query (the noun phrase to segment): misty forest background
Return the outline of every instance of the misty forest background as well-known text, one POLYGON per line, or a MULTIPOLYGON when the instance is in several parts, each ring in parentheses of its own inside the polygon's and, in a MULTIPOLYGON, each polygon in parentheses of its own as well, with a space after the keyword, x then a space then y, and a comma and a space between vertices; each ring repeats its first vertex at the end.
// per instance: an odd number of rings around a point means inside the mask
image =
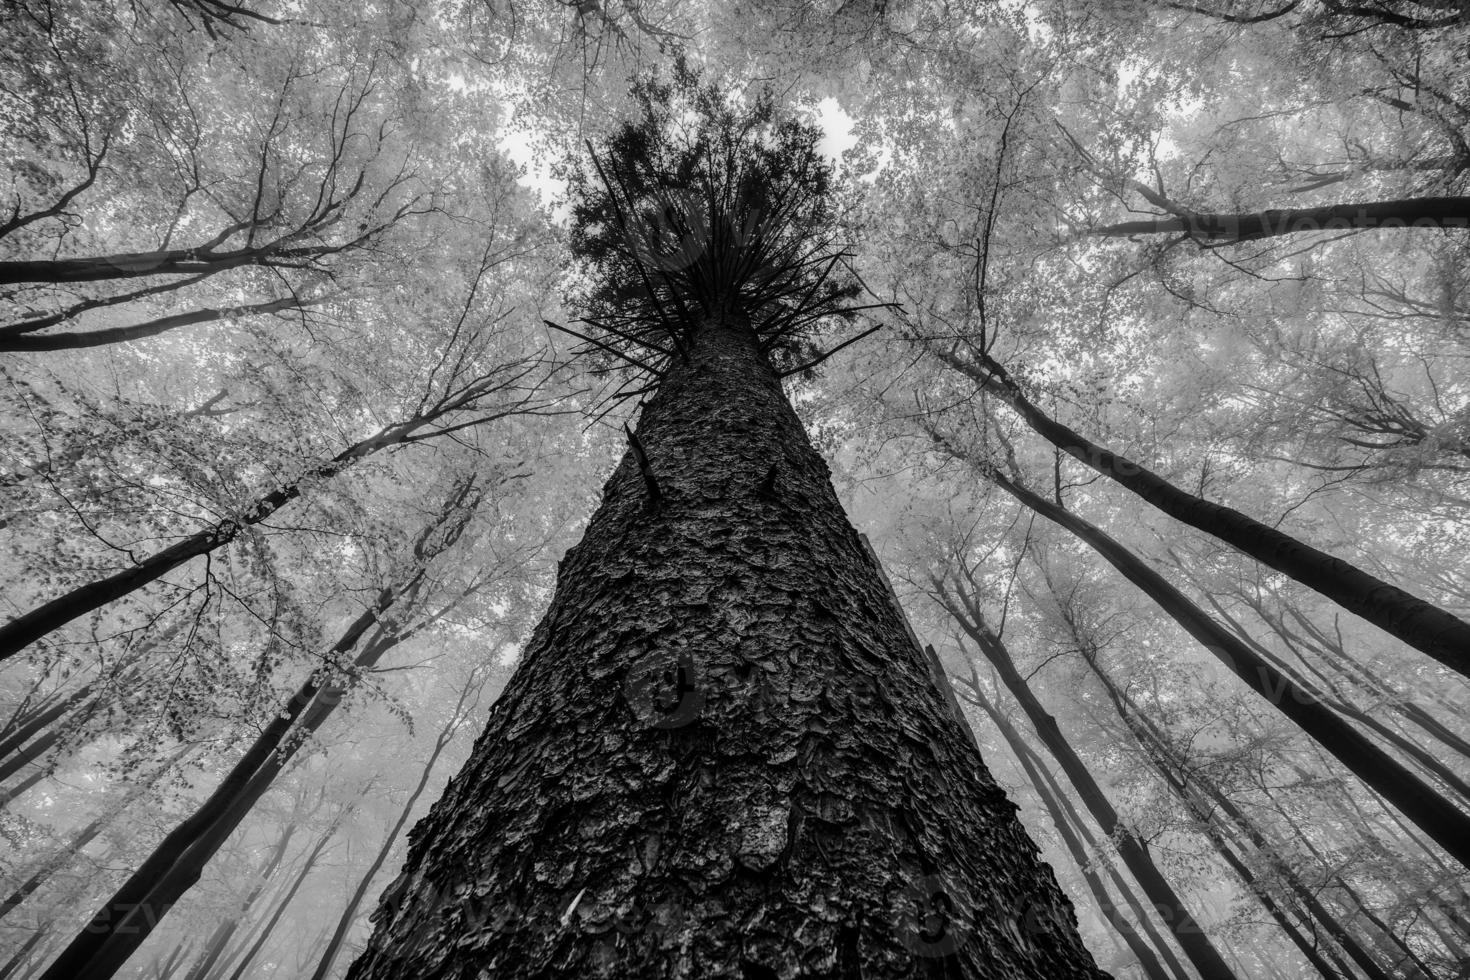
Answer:
POLYGON ((1078 909, 1087 946, 1115 977, 1193 976, 1118 851, 1144 851, 1241 977, 1470 977, 1465 869, 1277 708, 1306 696, 1418 779, 1461 821, 1470 807, 1470 730, 1463 648, 1436 659, 1151 505, 1037 434, 1024 405, 1198 496, 1239 510, 1463 618, 1470 609, 1470 12, 1457 0, 996 0, 476 0, 472 2, 13 0, 0 8, 0 619, 10 620, 0 672, 0 976, 36 977, 120 882, 199 806, 273 722, 292 721, 231 832, 119 975, 163 980, 341 976, 365 939, 375 899, 397 870, 407 832, 461 764, 547 600, 557 559, 577 539, 637 409, 624 372, 545 320, 578 328, 560 174, 629 113, 629 83, 682 57, 730 93, 768 87, 789 112, 820 123, 844 184, 841 235, 873 308, 856 321, 819 324, 823 348, 882 327, 787 383, 851 515, 879 555, 917 633, 939 653, 991 766, 1078 909), (1100 528, 1297 689, 1262 697, 1075 531, 1100 528), (1422 221, 1414 228, 1361 229, 1366 201, 1422 221), (1254 214, 1309 208, 1296 224, 1254 214))

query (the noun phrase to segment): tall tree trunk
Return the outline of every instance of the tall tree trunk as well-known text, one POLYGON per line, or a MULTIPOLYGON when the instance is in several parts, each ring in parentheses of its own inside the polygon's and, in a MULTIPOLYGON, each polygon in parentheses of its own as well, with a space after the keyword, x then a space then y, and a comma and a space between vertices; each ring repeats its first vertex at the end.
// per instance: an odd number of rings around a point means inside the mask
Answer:
POLYGON ((0 740, 0 760, 4 760, 49 726, 67 714, 92 692, 93 685, 88 683, 67 695, 57 697, 33 710, 17 716, 6 730, 4 738, 0 740))
POLYGON ((1036 757, 1021 735, 1003 714, 992 704, 979 684, 972 681, 965 686, 965 699, 984 710, 1004 739, 1032 783, 1047 812, 1095 899, 1099 911, 1123 940, 1150 980, 1165 980, 1172 975, 1177 980, 1191 980, 1180 964, 1174 963, 1172 972, 1165 969, 1159 958, 1108 894, 1095 868, 1087 847, 1072 826, 1059 801, 1041 775, 1042 761, 1036 757))
MULTIPOLYGON (((6 780, 43 756, 59 741, 65 732, 59 728, 53 728, 0 762, 0 781, 6 780)), ((43 766, 42 771, 49 767, 43 766)))
MULTIPOLYGON (((1252 636, 1223 607, 1216 597, 1207 593, 1205 599, 1239 640, 1251 648, 1259 657, 1309 696, 1340 714, 1364 726, 1414 761, 1428 774, 1439 780, 1451 794, 1470 801, 1470 784, 1447 765, 1412 739, 1387 725, 1371 712, 1358 707, 1345 697, 1337 696, 1328 679, 1321 688, 1298 672, 1296 668, 1252 636)), ((1296 650, 1300 663, 1311 667, 1310 662, 1296 650)), ((1321 673, 1314 671, 1320 679, 1321 673)))
POLYGON ((1028 718, 1040 739, 1062 768, 1103 833, 1114 840, 1121 859, 1165 921, 1187 958, 1205 980, 1238 980, 1234 972, 1154 862, 1146 842, 1123 823, 1109 799, 1062 732, 1054 716, 1049 713, 1023 679, 1002 640, 988 626, 967 595, 960 596, 963 607, 936 581, 937 597, 964 632, 976 644, 1028 718))
POLYGON ((13 786, 0 792, 0 807, 6 807, 14 800, 26 793, 48 775, 46 769, 38 768, 38 769, 13 786))
POLYGON ((1088 235, 1106 237, 1126 237, 1151 234, 1186 234, 1192 238, 1219 243, 1239 242, 1298 233, 1358 229, 1396 229, 1413 228, 1434 229, 1470 227, 1470 196, 1439 196, 1285 209, 1272 209, 1243 213, 1217 213, 1185 211, 1174 216, 1129 221, 1100 226, 1088 230, 1088 235))
MULTIPOLYGON (((1470 815, 1439 794, 1327 707, 1295 684, 1209 616, 1147 564, 1094 525, 1005 477, 990 465, 980 466, 992 482, 1035 512, 1075 534, 1155 601, 1169 616, 1251 689, 1268 700, 1351 772, 1386 799, 1460 863, 1470 869, 1470 815)), ((935 434, 951 455, 961 459, 969 457, 935 434)))
MULTIPOLYGON (((1114 864, 1107 862, 1105 866, 1116 892, 1123 897, 1133 918, 1175 976, 1187 977, 1191 974, 1179 959, 1169 941, 1157 931, 1154 924, 1157 917, 1156 909, 1144 905, 1137 897, 1134 885, 1128 881, 1114 864)), ((1103 846, 1092 833, 1087 824, 1049 767, 1044 764, 1039 755, 1022 741, 1023 746, 1030 754, 1052 798, 1057 800, 1090 851, 1099 852, 1103 850, 1103 846)))
POLYGON ((1470 624, 1455 616, 1360 569, 1235 510, 1205 500, 1183 490, 1135 462, 1090 441, 1072 429, 1052 419, 1032 403, 998 363, 986 356, 979 365, 941 352, 941 360, 979 382, 1011 406, 1032 429, 1060 449, 1134 493, 1173 518, 1210 535, 1317 592, 1466 677, 1470 677, 1470 624))
POLYGON ((1089 978, 1102 977, 1076 934, 1073 912, 966 736, 923 651, 914 646, 749 325, 726 315, 691 329, 686 359, 672 361, 581 542, 563 559, 553 600, 465 767, 415 831, 404 871, 381 899, 376 932, 348 975, 356 980, 459 977, 842 978, 861 976, 1089 978))
POLYGON ((0 980, 7 980, 27 958, 35 948, 51 932, 45 925, 34 930, 24 943, 0 966, 0 980))
POLYGON ((218 251, 209 248, 171 249, 134 253, 125 253, 64 259, 0 261, 0 284, 90 282, 161 275, 201 276, 246 266, 300 263, 328 256, 342 248, 328 245, 283 247, 284 238, 265 245, 218 251))
POLYGON ((110 807, 102 814, 75 833, 64 848, 41 865, 0 904, 0 918, 4 918, 46 882, 51 876, 74 860, 81 850, 109 826, 132 804, 193 750, 194 746, 185 746, 144 777, 135 780, 123 800, 118 804, 110 807))
MULTIPOLYGON (((493 374, 463 387, 420 411, 405 422, 384 426, 378 433, 354 443, 330 459, 316 464, 296 479, 261 496, 235 516, 193 534, 123 570, 78 587, 27 612, 0 627, 0 662, 42 637, 89 612, 145 586, 173 570, 234 540, 244 529, 260 523, 297 498, 315 481, 329 479, 376 452, 432 437, 436 431, 420 432, 446 414, 469 406, 485 394, 502 389, 510 384, 488 383, 493 374)), ((522 410, 518 406, 478 421, 486 421, 522 410)))

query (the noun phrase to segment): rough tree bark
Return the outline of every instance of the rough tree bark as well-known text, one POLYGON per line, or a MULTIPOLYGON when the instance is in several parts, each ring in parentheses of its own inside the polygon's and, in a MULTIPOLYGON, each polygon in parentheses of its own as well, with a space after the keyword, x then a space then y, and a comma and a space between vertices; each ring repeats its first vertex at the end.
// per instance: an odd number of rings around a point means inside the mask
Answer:
POLYGON ((976 752, 891 603, 749 324, 725 315, 693 329, 687 359, 672 362, 580 543, 563 559, 553 600, 465 767, 413 833, 404 871, 382 897, 371 942, 348 974, 354 980, 514 977, 783 978, 929 977, 1102 978, 1076 933, 1074 913, 976 752))

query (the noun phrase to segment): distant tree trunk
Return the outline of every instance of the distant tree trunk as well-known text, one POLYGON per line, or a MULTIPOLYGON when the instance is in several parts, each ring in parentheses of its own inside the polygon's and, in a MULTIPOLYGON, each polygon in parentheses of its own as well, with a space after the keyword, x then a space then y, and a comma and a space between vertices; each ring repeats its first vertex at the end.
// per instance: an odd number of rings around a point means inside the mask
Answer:
POLYGON ((1368 573, 1231 508, 1215 504, 1180 489, 1135 462, 1094 443, 1044 413, 1032 403, 998 363, 986 356, 979 365, 945 353, 940 359, 980 383, 1012 407, 1031 428, 1061 450, 1149 502, 1164 513, 1223 542, 1315 591, 1470 679, 1470 624, 1459 618, 1368 573))
MULTIPOLYGON (((44 974, 44 980, 109 980, 178 900, 197 881, 205 865, 236 828, 290 760, 303 737, 317 730, 339 703, 344 689, 308 681, 273 720, 205 802, 169 833, 148 858, 115 893, 44 974)), ((353 663, 359 670, 371 666, 398 641, 393 631, 380 628, 353 663)), ((373 625, 386 607, 382 605, 361 614, 334 648, 334 653, 348 652, 373 625)))
POLYGON ((1085 663, 1104 689, 1119 716, 1160 775, 1200 825, 1217 850, 1321 975, 1329 979, 1338 971, 1327 963, 1318 949, 1290 921, 1270 891, 1259 883, 1256 873, 1232 849, 1211 815, 1211 807, 1199 798, 1204 794, 1272 867, 1296 899, 1358 965, 1364 976, 1374 980, 1393 980, 1303 882, 1297 872, 1277 856, 1277 851, 1253 822, 1206 777, 1192 771, 1192 767, 1179 758, 1162 731, 1132 701, 1103 670, 1079 638, 1085 663))
POLYGON ((310 678, 279 712, 211 794, 190 816, 175 827, 75 938, 45 974, 43 980, 109 980, 185 892, 197 882, 206 864, 268 789, 303 742, 331 716, 357 674, 373 666, 417 627, 405 627, 406 616, 415 606, 430 560, 455 544, 482 497, 473 477, 461 482, 450 494, 439 515, 421 531, 412 551, 415 563, 401 581, 380 591, 373 606, 355 619, 327 654, 326 663, 333 664, 368 637, 353 663, 354 674, 345 682, 310 678))
POLYGON ((117 819, 120 814, 145 793, 192 750, 194 746, 185 746, 146 776, 135 780, 121 803, 108 809, 74 834, 64 849, 41 865, 0 904, 0 919, 9 914, 59 870, 68 864, 94 839, 117 819))
POLYGON ((992 704, 979 684, 971 682, 965 686, 965 699, 982 708, 1001 734, 1030 780, 1090 890, 1100 912, 1126 944, 1150 980, 1167 980, 1171 975, 1178 980, 1191 980, 1190 975, 1175 961, 1172 972, 1165 969, 1155 952, 1139 934, 1122 911, 1112 900, 1093 865, 1092 856, 1062 809, 1061 801, 1053 797, 1051 787, 1042 779, 1040 760, 1035 757, 1021 735, 1003 714, 992 704))
MULTIPOLYGON (((1175 976, 1188 978, 1190 974, 1167 939, 1155 929, 1156 909, 1145 905, 1137 898, 1135 886, 1110 862, 1105 867, 1116 892, 1122 896, 1135 923, 1141 928, 1154 948, 1175 976)), ((1048 789, 1050 795, 1063 809, 1089 849, 1100 852, 1105 847, 1096 838, 1049 767, 1044 764, 1037 753, 1022 741, 1025 747, 1048 789)))
MULTIPOLYGON (((1398 712, 1429 735, 1470 760, 1470 742, 1452 731, 1418 704, 1405 699, 1400 692, 1391 687, 1347 653, 1336 639, 1326 636, 1314 623, 1295 608, 1288 606, 1286 611, 1310 636, 1299 635, 1288 627, 1283 616, 1274 616, 1257 601, 1252 607, 1261 618, 1305 664, 1310 664, 1301 647, 1308 647, 1333 666, 1340 676, 1346 676, 1350 685, 1366 687, 1376 699, 1387 701, 1398 712)), ((1452 711, 1458 710, 1458 705, 1449 705, 1452 711)))
POLYGON ((312 849, 307 855, 290 886, 276 903, 271 915, 261 927, 255 940, 246 951, 230 976, 229 980, 245 980, 245 973, 270 936, 304 882, 314 868, 317 861, 339 828, 348 811, 345 807, 333 824, 318 838, 312 849))
POLYGON ((429 757, 424 764, 418 781, 406 800, 396 821, 382 842, 374 859, 362 875, 325 946, 311 980, 325 980, 348 932, 356 920, 358 911, 373 880, 382 867, 429 782, 439 758, 463 725, 465 718, 465 705, 472 692, 483 684, 483 676, 471 678, 461 691, 458 702, 437 737, 429 757))
MULTIPOLYGON (((329 459, 316 464, 294 480, 263 494, 237 515, 221 521, 137 562, 134 566, 77 587, 21 615, 0 628, 0 661, 9 658, 40 638, 74 620, 159 579, 172 570, 230 543, 244 530, 263 521, 299 497, 313 481, 330 478, 345 471, 360 460, 384 450, 427 438, 421 431, 447 413, 469 406, 485 392, 502 389, 497 385, 477 392, 475 383, 417 413, 407 421, 383 427, 378 433, 356 442, 329 459)), ((502 414, 514 414, 516 408, 502 414)))
MULTIPOLYGON (((1010 480, 987 464, 980 464, 988 479, 1033 511, 1074 533, 1157 603, 1177 623, 1251 689, 1273 704, 1345 767, 1390 802, 1460 863, 1470 868, 1470 816, 1435 791, 1325 705, 1315 699, 1206 614, 1151 567, 1091 523, 1010 480)), ((935 433, 934 437, 955 458, 968 459, 967 455, 935 433)))
POLYGON ((1224 244, 1299 233, 1359 229, 1437 229, 1470 227, 1470 196, 1439 196, 1285 209, 1271 209, 1242 213, 1183 212, 1174 216, 1118 222, 1089 229, 1087 234, 1098 237, 1125 237, 1156 234, 1185 234, 1194 239, 1224 244))
POLYGON ((64 733, 61 729, 54 728, 13 753, 0 764, 0 781, 7 780, 30 764, 40 759, 59 741, 64 733))
POLYGON ((4 807, 33 788, 48 775, 46 769, 38 768, 37 770, 13 786, 0 792, 0 807, 4 807))
POLYGON ((91 693, 93 685, 89 683, 64 696, 59 696, 46 703, 36 706, 34 710, 17 715, 6 729, 4 738, 0 740, 0 760, 4 760, 31 739, 68 713, 91 693))
POLYGON ((1156 865, 1145 841, 1124 824, 1100 785, 1063 734, 1054 716, 1048 712, 1021 676, 1002 640, 990 629, 976 607, 962 594, 958 604, 941 582, 935 581, 936 596, 958 625, 978 647, 1030 721, 1039 738, 1060 765, 1103 833, 1113 840, 1125 865, 1158 911, 1188 959, 1205 980, 1240 980, 1156 865))
MULTIPOLYGON (((1416 979, 1424 977, 1433 978, 1434 974, 1413 951, 1366 903, 1359 892, 1338 872, 1334 871, 1328 881, 1329 885, 1338 889, 1352 902, 1352 909, 1343 904, 1349 918, 1362 918, 1374 928, 1362 930, 1367 938, 1385 959, 1392 963, 1391 968, 1395 974, 1400 971, 1405 963, 1413 963, 1415 970, 1410 972, 1416 979)), ((1300 843, 1325 867, 1332 867, 1331 859, 1318 848, 1307 835, 1299 835, 1300 843)))
POLYGON ((46 927, 42 926, 33 931, 27 939, 0 967, 0 980, 7 980, 26 960, 38 944, 49 934, 50 930, 46 927))
POLYGON ((223 920, 218 923, 184 980, 205 980, 227 947, 241 923, 281 862, 297 829, 297 823, 293 818, 282 830, 271 853, 257 874, 258 880, 242 902, 223 920))
POLYGON ((997 977, 1057 980, 1102 977, 1076 934, 1073 912, 972 746, 926 655, 913 644, 749 325, 726 315, 691 326, 687 360, 672 361, 579 544, 562 560, 555 596, 464 769, 414 832, 403 872, 382 897, 370 945, 348 973, 355 980, 435 980, 462 976, 710 978, 997 977))

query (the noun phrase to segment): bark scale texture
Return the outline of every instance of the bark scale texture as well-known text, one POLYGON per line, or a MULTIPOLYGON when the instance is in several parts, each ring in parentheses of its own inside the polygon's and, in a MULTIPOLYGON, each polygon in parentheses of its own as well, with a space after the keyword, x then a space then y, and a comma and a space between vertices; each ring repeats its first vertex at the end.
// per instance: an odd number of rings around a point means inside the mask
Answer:
POLYGON ((555 596, 464 769, 413 833, 404 870, 381 899, 374 937, 348 975, 353 980, 492 977, 841 978, 935 977, 1056 980, 1104 978, 1077 937, 1074 912, 962 728, 837 500, 826 466, 812 447, 749 327, 732 318, 696 330, 688 363, 675 362, 642 417, 637 434, 659 494, 629 453, 611 477, 583 539, 562 561, 555 596))

